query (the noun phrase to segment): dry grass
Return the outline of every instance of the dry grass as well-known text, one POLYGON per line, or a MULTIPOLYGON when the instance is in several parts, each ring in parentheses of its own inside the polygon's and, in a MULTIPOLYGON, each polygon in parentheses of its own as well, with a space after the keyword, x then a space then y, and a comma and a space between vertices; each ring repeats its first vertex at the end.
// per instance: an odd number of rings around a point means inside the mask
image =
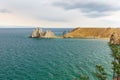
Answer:
POLYGON ((115 32, 120 34, 120 28, 76 28, 74 29, 65 35, 67 37, 80 38, 109 38, 112 33, 115 32))

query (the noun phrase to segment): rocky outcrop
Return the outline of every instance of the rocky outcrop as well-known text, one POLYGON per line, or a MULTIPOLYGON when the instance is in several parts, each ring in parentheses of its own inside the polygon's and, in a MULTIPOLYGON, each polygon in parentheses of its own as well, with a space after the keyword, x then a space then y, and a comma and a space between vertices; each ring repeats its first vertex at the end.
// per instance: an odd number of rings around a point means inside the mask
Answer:
POLYGON ((38 28, 34 29, 36 30, 33 30, 31 37, 33 38, 37 38, 42 37, 43 34, 42 29, 38 28))
POLYGON ((49 31, 51 30, 46 30, 44 33, 41 28, 37 28, 34 30, 33 31, 30 37, 33 38, 55 38, 56 37, 54 33, 55 32, 49 31))
POLYGON ((120 43, 120 35, 117 33, 113 32, 110 37, 110 39, 109 43, 111 44, 115 44, 119 45, 120 43))
POLYGON ((114 44, 115 42, 115 33, 114 33, 112 34, 111 34, 110 39, 109 43, 110 41, 110 44, 114 44))
POLYGON ((55 35, 52 31, 48 30, 45 32, 44 31, 44 36, 42 37, 47 38, 55 38, 55 35))

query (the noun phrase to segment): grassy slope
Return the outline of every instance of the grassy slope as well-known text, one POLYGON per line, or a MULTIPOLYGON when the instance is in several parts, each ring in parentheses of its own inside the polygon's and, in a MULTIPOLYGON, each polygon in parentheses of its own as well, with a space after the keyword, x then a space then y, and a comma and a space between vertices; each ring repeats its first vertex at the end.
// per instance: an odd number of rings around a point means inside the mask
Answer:
POLYGON ((67 37, 82 38, 80 37, 85 38, 109 38, 110 36, 113 32, 120 33, 120 28, 76 28, 74 29, 65 35, 67 37))

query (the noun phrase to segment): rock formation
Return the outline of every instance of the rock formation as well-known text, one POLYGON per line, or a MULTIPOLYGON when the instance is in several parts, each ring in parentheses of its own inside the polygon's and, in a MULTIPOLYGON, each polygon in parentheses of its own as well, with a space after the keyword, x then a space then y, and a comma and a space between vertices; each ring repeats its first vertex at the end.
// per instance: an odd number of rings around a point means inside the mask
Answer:
POLYGON ((42 37, 47 38, 55 38, 55 36, 53 32, 49 30, 47 30, 44 34, 44 36, 42 37))
POLYGON ((111 34, 110 39, 109 43, 110 41, 110 44, 114 44, 115 42, 115 33, 114 33, 112 34, 111 34))
POLYGON ((31 37, 33 38, 37 38, 42 37, 43 34, 42 29, 38 28, 34 29, 36 30, 33 30, 31 37))
POLYGON ((44 33, 41 28, 35 28, 37 29, 33 30, 31 37, 32 38, 55 38, 56 37, 54 33, 55 32, 49 31, 51 30, 46 30, 44 33))
POLYGON ((120 35, 117 33, 113 32, 110 37, 110 39, 109 43, 111 44, 115 44, 119 45, 120 43, 120 35))

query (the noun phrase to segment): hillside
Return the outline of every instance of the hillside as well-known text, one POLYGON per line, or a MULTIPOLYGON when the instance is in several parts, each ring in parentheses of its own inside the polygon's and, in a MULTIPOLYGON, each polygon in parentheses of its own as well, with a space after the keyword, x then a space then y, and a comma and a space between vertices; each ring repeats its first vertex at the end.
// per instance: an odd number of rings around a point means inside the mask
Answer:
POLYGON ((109 38, 110 36, 113 32, 118 33, 120 34, 120 28, 76 28, 74 29, 68 33, 64 35, 66 38, 109 38))

